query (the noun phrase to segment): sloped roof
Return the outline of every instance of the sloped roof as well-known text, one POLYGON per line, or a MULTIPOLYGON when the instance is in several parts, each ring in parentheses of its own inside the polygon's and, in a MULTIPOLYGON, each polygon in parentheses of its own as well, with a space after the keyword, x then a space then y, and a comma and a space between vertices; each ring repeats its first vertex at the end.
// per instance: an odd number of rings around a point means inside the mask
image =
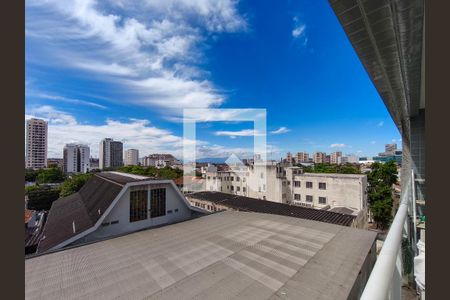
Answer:
POLYGON ((346 226, 350 226, 355 218, 355 216, 350 214, 344 214, 336 212, 327 211, 304 207, 268 201, 252 198, 219 192, 209 191, 204 191, 195 193, 187 194, 186 197, 209 201, 215 203, 229 207, 229 208, 241 211, 247 211, 272 214, 288 216, 305 219, 346 226))
POLYGON ((107 180, 107 178, 112 176, 99 173, 90 178, 78 192, 66 197, 60 198, 53 203, 49 213, 48 218, 43 231, 43 237, 39 243, 37 252, 41 252, 46 251, 80 233, 94 226, 103 213, 111 204, 122 189, 125 184, 117 183, 120 180, 119 175, 113 177, 118 181, 107 180))

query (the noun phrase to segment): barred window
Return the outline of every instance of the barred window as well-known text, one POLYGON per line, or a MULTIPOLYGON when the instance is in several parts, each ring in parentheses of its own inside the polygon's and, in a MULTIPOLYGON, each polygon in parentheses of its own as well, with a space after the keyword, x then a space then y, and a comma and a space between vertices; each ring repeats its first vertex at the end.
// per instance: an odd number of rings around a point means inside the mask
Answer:
POLYGON ((147 219, 147 201, 148 191, 146 190, 140 190, 136 191, 131 191, 130 194, 130 222, 134 222, 142 220, 147 219))
POLYGON ((301 195, 299 194, 294 194, 294 199, 297 200, 301 200, 301 195))
POLYGON ((307 195, 306 198, 306 202, 313 202, 313 196, 311 195, 307 195))
POLYGON ((306 182, 306 188, 313 188, 313 183, 311 182, 306 182))
POLYGON ((301 181, 294 181, 294 187, 301 187, 301 181))
POLYGON ((166 189, 164 188, 159 188, 157 189, 152 189, 151 192, 151 201, 150 205, 151 209, 151 218, 159 217, 160 216, 164 216, 166 213, 166 189))
POLYGON ((319 197, 319 201, 318 199, 319 204, 326 204, 327 202, 326 197, 319 197))
POLYGON ((319 189, 325 190, 326 188, 326 183, 322 182, 319 182, 319 189))

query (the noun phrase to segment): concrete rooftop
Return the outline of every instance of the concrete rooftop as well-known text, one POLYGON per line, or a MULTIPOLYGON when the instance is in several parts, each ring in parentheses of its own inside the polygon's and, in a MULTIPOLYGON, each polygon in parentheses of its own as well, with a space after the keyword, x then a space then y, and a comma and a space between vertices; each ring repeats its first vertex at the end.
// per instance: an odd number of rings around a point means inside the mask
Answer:
POLYGON ((243 212, 227 211, 159 228, 147 230, 83 246, 25 259, 25 295, 27 299, 72 299, 79 298, 110 299, 114 298, 131 299, 228 299, 232 298, 259 299, 347 299, 363 263, 375 240, 375 233, 337 225, 277 215, 243 212))

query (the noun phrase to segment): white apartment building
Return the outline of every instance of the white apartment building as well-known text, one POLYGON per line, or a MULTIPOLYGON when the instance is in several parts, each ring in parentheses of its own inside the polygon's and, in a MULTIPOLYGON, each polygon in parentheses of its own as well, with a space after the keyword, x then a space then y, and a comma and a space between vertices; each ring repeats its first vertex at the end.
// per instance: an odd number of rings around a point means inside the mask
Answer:
POLYGON ((341 164, 342 162, 342 153, 341 151, 337 151, 332 153, 331 152, 330 159, 330 163, 333 164, 341 164))
POLYGON ((139 161, 139 151, 136 149, 129 149, 125 151, 125 165, 138 165, 139 161))
POLYGON ((37 119, 33 118, 26 121, 26 134, 25 141, 26 145, 25 162, 25 168, 31 168, 36 169, 45 168, 47 165, 47 158, 48 136, 48 123, 41 119, 37 119))
POLYGON ((309 154, 304 152, 299 152, 298 151, 297 156, 296 162, 298 163, 305 162, 309 162, 309 154))
POLYGON ((207 172, 205 190, 210 191, 216 191, 250 197, 270 201, 338 211, 345 211, 345 213, 358 215, 362 218, 366 218, 367 204, 367 175, 357 174, 303 173, 303 169, 299 167, 287 167, 280 164, 270 165, 251 165, 229 171, 207 172))
POLYGON ((325 163, 326 157, 326 153, 320 152, 314 152, 313 157, 313 162, 316 163, 325 163))
POLYGON ((64 172, 69 173, 87 173, 90 169, 90 150, 89 146, 80 144, 66 144, 63 151, 63 168, 64 172))
POLYGON ((123 143, 118 141, 114 141, 113 139, 109 138, 105 138, 100 142, 99 147, 99 168, 102 169, 110 167, 119 167, 123 165, 123 143))

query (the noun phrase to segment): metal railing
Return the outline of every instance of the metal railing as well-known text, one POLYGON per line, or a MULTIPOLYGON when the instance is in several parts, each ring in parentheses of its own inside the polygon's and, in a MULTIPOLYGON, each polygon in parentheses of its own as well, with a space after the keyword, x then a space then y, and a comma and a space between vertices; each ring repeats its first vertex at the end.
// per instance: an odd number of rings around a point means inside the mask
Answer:
POLYGON ((402 279, 402 240, 404 235, 408 236, 409 232, 408 215, 408 209, 416 210, 411 205, 411 192, 414 176, 412 173, 412 178, 409 178, 408 183, 404 185, 405 189, 401 195, 400 204, 387 236, 385 240, 374 267, 360 299, 366 300, 401 299, 402 279))

